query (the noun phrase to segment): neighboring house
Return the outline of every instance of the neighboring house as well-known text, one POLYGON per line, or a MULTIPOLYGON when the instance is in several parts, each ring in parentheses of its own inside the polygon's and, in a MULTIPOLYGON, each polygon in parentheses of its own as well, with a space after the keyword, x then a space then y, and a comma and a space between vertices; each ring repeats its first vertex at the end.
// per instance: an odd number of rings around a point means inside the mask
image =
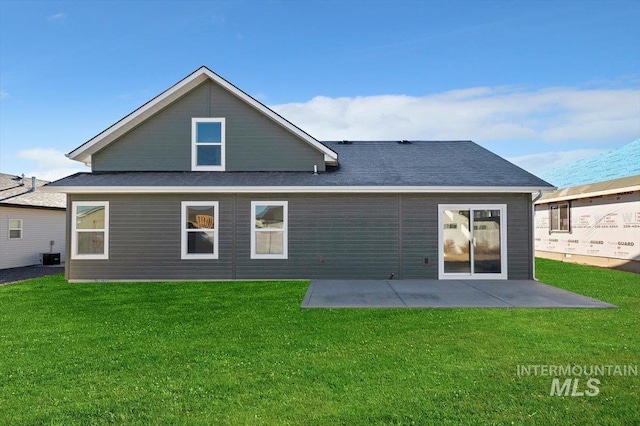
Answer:
POLYGON ((33 178, 28 179, 18 176, 0 173, 0 269, 34 265, 42 263, 42 253, 59 253, 61 262, 65 257, 65 225, 66 195, 59 193, 43 192, 42 188, 47 182, 33 178))
POLYGON ((68 256, 65 276, 71 281, 260 279, 301 278, 398 278, 533 279, 533 217, 532 194, 554 189, 551 185, 470 141, 430 142, 426 141, 320 142, 211 71, 204 66, 70 153, 68 157, 91 165, 92 173, 79 173, 47 185, 51 190, 68 193, 68 256), (447 232, 455 225, 460 234, 450 239, 447 232))
POLYGON ((562 189, 544 195, 535 204, 535 240, 536 256, 570 262, 617 268, 640 273, 640 138, 617 149, 546 171, 540 176, 562 189))
POLYGON ((536 256, 570 262, 617 268, 640 273, 640 175, 562 189, 545 195, 535 203, 535 240, 536 256))

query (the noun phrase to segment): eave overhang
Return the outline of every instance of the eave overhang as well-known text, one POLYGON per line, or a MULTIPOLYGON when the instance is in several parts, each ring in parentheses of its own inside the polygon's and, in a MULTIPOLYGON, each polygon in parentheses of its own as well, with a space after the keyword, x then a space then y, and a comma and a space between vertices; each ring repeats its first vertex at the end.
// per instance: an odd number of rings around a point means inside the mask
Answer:
POLYGON ((71 194, 132 194, 187 193, 191 194, 198 193, 524 193, 531 194, 541 192, 551 192, 554 188, 547 187, 510 187, 488 186, 466 187, 428 186, 57 186, 53 187, 46 187, 47 191, 71 194))
POLYGON ((537 205, 541 204, 545 204, 578 199, 591 198, 624 193, 628 193, 638 191, 640 191, 640 185, 621 188, 617 188, 599 191, 582 193, 551 197, 547 198, 542 198, 535 203, 537 205))

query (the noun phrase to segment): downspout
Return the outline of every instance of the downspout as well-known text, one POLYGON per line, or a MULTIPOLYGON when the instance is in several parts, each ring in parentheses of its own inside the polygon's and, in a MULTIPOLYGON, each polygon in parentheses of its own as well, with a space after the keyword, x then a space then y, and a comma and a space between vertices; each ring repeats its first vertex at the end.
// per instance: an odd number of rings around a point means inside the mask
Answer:
POLYGON ((538 281, 536 277, 535 270, 535 202, 541 198, 543 194, 541 190, 539 190, 537 195, 533 198, 532 202, 531 215, 532 213, 531 220, 531 247, 533 256, 532 257, 532 274, 533 280, 538 281))

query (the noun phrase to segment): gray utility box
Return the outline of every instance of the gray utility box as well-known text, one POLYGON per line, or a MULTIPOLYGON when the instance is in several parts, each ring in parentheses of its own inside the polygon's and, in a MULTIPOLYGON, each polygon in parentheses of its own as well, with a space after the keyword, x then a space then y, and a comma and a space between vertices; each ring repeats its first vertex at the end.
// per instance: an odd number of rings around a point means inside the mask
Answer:
POLYGON ((42 264, 45 265, 60 265, 61 261, 61 254, 59 253, 43 253, 42 256, 42 264))

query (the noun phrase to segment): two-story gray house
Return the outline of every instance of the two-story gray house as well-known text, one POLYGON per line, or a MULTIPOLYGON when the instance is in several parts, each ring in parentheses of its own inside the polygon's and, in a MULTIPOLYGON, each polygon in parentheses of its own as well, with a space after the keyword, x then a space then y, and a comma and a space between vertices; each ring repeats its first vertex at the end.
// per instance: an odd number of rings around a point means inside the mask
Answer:
POLYGON ((79 173, 47 185, 51 190, 68 194, 66 278, 71 281, 267 279, 276 278, 401 278, 533 279, 532 194, 554 187, 470 141, 350 141, 320 142, 204 66, 68 154, 70 158, 91 165, 91 173, 79 173))

